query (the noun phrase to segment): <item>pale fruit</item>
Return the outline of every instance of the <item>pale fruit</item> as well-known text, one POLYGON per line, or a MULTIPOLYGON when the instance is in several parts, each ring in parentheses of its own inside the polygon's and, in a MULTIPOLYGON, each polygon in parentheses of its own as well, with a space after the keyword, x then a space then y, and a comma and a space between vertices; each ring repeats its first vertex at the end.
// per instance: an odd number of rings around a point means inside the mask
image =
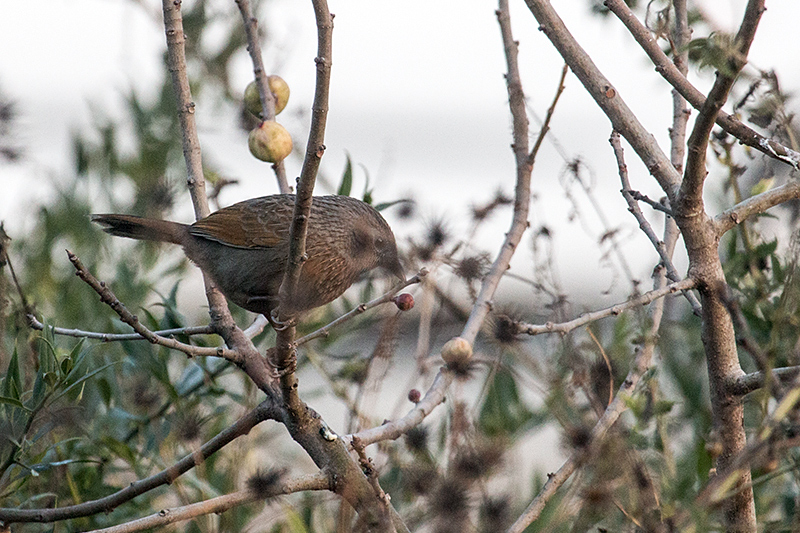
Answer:
POLYGON ((275 121, 264 121, 259 126, 250 132, 248 140, 248 145, 251 152, 256 158, 266 162, 277 163, 281 161, 291 153, 292 149, 292 141, 291 136, 287 130, 275 121))
POLYGON ((472 356, 472 347, 468 341, 460 337, 454 337, 447 342, 442 348, 441 355, 444 361, 448 364, 463 364, 470 360, 472 356))
MULTIPOLYGON (((288 84, 280 77, 276 75, 271 75, 267 77, 269 89, 272 93, 275 100, 275 115, 279 114, 287 105, 290 94, 290 90, 288 84)), ((262 109, 258 87, 255 81, 251 81, 245 89, 243 99, 246 109, 253 114, 257 116, 262 116, 262 109)))
POLYGON ((268 78, 268 84, 271 91, 275 98, 275 115, 279 114, 287 105, 290 95, 290 90, 288 84, 280 76, 274 75, 270 75, 268 78))

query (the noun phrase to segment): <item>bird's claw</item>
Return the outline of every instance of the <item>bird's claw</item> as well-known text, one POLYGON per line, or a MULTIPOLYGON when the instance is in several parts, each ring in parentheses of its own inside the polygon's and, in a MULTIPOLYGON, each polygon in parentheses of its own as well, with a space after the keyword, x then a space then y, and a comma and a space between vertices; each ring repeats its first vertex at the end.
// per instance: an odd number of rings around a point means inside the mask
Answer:
POLYGON ((283 331, 285 330, 294 324, 292 320, 288 320, 285 322, 280 321, 277 317, 277 309, 273 309, 267 317, 269 322, 275 331, 283 331))

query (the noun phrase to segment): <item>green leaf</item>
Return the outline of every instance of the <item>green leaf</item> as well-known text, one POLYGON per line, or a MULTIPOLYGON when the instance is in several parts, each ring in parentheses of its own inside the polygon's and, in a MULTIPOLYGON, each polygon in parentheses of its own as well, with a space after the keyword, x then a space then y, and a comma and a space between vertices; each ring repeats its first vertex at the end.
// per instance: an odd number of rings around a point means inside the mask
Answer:
POLYGON ((56 401, 62 397, 67 394, 72 390, 94 376, 106 369, 112 366, 120 363, 120 360, 115 362, 109 363, 85 375, 77 380, 53 398, 52 402, 56 401))
POLYGON ((0 396, 0 404, 4 404, 19 408, 31 413, 34 411, 24 406, 20 400, 13 398, 4 396, 0 396))
POLYGON ((508 369, 501 367, 497 371, 490 385, 479 416, 478 424, 486 435, 493 436, 512 435, 533 417, 533 414, 521 400, 514 377, 508 369))
POLYGON ((413 201, 406 199, 400 199, 395 201, 385 202, 379 203, 374 206, 377 211, 382 211, 392 206, 403 203, 409 203, 413 201))
POLYGON ((338 195, 349 196, 351 192, 352 186, 352 178, 353 176, 351 159, 349 153, 346 153, 346 165, 343 174, 341 182, 337 192, 338 195))
POLYGON ((21 392, 21 380, 18 356, 18 352, 15 346, 7 369, 2 391, 2 396, 13 399, 19 400, 21 392))
POLYGON ((113 454, 126 461, 131 465, 135 465, 136 461, 136 457, 133 451, 129 446, 110 436, 103 436, 100 440, 113 454))

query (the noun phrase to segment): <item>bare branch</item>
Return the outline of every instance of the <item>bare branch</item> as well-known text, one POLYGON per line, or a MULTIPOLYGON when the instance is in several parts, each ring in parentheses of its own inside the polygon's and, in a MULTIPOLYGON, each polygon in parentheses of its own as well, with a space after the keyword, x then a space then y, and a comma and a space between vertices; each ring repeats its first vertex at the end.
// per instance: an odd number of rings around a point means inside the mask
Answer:
MULTIPOLYGON (((659 46, 649 30, 640 22, 628 7, 623 0, 605 0, 604 4, 620 19, 654 64, 657 70, 695 109, 700 110, 705 105, 706 97, 687 80, 685 76, 669 59, 659 46)), ((717 124, 744 144, 760 151, 770 157, 788 164, 797 169, 800 165, 800 153, 759 134, 731 115, 720 110, 715 119, 717 124)))
POLYGON ((168 468, 154 475, 132 483, 123 489, 103 498, 75 505, 57 508, 37 509, 0 508, 0 522, 53 522, 111 512, 116 508, 138 496, 163 485, 171 484, 178 477, 199 464, 238 437, 248 434, 251 429, 264 420, 273 419, 279 420, 281 416, 279 411, 269 399, 243 416, 230 426, 216 435, 197 450, 186 456, 168 468))
POLYGON ((567 64, 565 64, 562 69, 561 77, 560 77, 556 93, 550 106, 547 111, 538 136, 530 153, 527 160, 528 164, 533 166, 536 157, 545 137, 549 131, 549 125, 554 114, 556 106, 559 100, 561 95, 565 89, 565 81, 569 68, 567 64))
POLYGON ((714 220, 717 234, 720 238, 725 233, 750 217, 764 212, 772 207, 788 201, 800 198, 800 181, 791 181, 783 185, 749 198, 732 207, 716 216, 714 220))
MULTIPOLYGON (((507 81, 511 111, 514 122, 514 149, 517 165, 514 212, 511 227, 501 248, 489 272, 484 278, 476 301, 460 336, 472 345, 491 307, 491 300, 502 276, 507 272, 509 262, 528 224, 528 216, 532 162, 528 153, 527 121, 522 90, 516 58, 517 44, 512 38, 507 0, 500 0, 497 15, 501 30, 508 67, 507 81), (518 127, 517 122, 524 124, 526 128, 518 127), (521 117, 514 113, 522 113, 521 117)), ((446 392, 453 380, 453 373, 442 367, 424 397, 403 417, 395 421, 389 421, 378 427, 365 430, 345 438, 358 438, 365 446, 375 442, 397 438, 418 425, 444 400, 446 392)), ((562 91, 562 78, 551 106, 552 111, 562 91)), ((548 130, 543 126, 536 144, 540 145, 548 130)))
POLYGON ((202 158, 195 118, 195 105, 192 99, 187 73, 185 50, 185 36, 183 28, 181 10, 181 2, 172 0, 162 0, 162 4, 167 42, 167 48, 169 68, 172 78, 172 85, 176 97, 182 137, 184 158, 187 166, 187 183, 193 203, 196 218, 200 219, 209 215, 210 211, 205 190, 205 181, 202 166, 202 158))
POLYGON ((736 77, 745 64, 761 16, 765 10, 763 0, 749 0, 742 23, 734 42, 735 52, 728 57, 726 63, 726 71, 717 71, 717 78, 705 101, 701 107, 693 129, 688 141, 688 154, 685 174, 680 190, 681 203, 680 207, 687 215, 691 215, 703 209, 702 193, 704 180, 707 174, 706 165, 706 155, 710 134, 719 112, 726 101, 736 77))
POLYGON ((764 387, 767 382, 779 382, 785 385, 791 385, 800 375, 800 366, 775 368, 766 372, 759 371, 743 375, 738 378, 729 385, 729 391, 733 394, 743 396, 764 387))
POLYGON ((672 210, 661 202, 650 199, 648 196, 636 190, 630 189, 629 192, 633 199, 637 201, 642 202, 650 206, 653 210, 662 212, 667 215, 672 216, 672 210))
POLYGON ((403 417, 395 421, 389 421, 380 426, 361 431, 355 434, 342 437, 345 441, 350 441, 354 438, 358 438, 364 446, 380 441, 397 439, 413 428, 420 424, 433 410, 437 406, 444 401, 445 393, 453 379, 453 374, 443 367, 434 379, 433 383, 423 398, 415 406, 412 410, 403 417))
MULTIPOLYGON (((672 49, 672 63, 684 78, 688 72, 688 50, 687 46, 691 37, 691 31, 688 25, 688 17, 687 0, 673 0, 673 6, 675 19, 670 42, 672 49)), ((683 173, 683 165, 685 154, 685 142, 686 132, 690 111, 687 107, 687 102, 677 89, 672 88, 673 104, 673 122, 669 131, 671 145, 670 158, 673 165, 679 173, 683 173)))
MULTIPOLYGON (((680 281, 681 277, 674 266, 664 242, 658 238, 639 207, 632 193, 623 151, 618 132, 613 131, 609 140, 613 148, 614 154, 617 161, 622 187, 621 193, 628 204, 629 210, 639 222, 639 226, 654 246, 659 255, 661 262, 666 269, 667 277, 674 282, 680 281)), ((701 306, 696 296, 687 290, 684 295, 692 307, 694 314, 699 316, 701 312, 701 306)))
POLYGON ((350 443, 356 452, 359 458, 359 463, 364 473, 367 477, 375 492, 375 496, 381 503, 382 512, 381 515, 381 528, 385 531, 391 531, 390 502, 389 498, 380 485, 377 472, 371 460, 365 453, 365 445, 355 436, 350 443))
POLYGON ((214 513, 219 514, 227 510, 244 504, 262 500, 266 497, 270 497, 304 491, 315 490, 330 490, 330 481, 324 473, 317 473, 301 476, 276 483, 266 494, 256 494, 249 490, 245 490, 180 507, 168 509, 164 509, 153 515, 119 525, 92 531, 96 533, 133 533, 171 524, 214 513))
POLYGON ((151 331, 140 322, 137 316, 132 314, 117 298, 111 290, 105 283, 98 280, 86 269, 78 257, 71 252, 67 251, 68 257, 75 267, 77 275, 100 295, 102 302, 110 306, 119 316, 121 320, 132 327, 138 335, 152 343, 178 350, 190 356, 222 357, 236 364, 240 364, 244 361, 242 355, 237 351, 222 347, 212 348, 189 345, 172 338, 164 337, 151 331))
POLYGON ((540 24, 539 29, 544 32, 595 101, 611 121, 614 129, 620 132, 640 157, 666 194, 672 203, 680 182, 680 176, 664 153, 660 149, 652 135, 646 130, 623 100, 621 96, 611 83, 600 71, 570 33, 561 19, 547 0, 526 0, 526 4, 540 24))
POLYGON ((501 278, 507 270, 511 259, 528 225, 528 217, 530 197, 530 183, 533 166, 528 160, 528 122, 517 60, 517 44, 511 33, 510 18, 507 0, 500 0, 499 8, 496 12, 501 31, 508 70, 506 80, 509 97, 509 105, 513 120, 513 148, 516 161, 516 178, 514 212, 512 223, 499 253, 482 283, 481 288, 469 318, 460 336, 472 345, 490 309, 490 304, 501 278))
MULTIPOLYGON (((258 28, 258 21, 251 11, 249 0, 235 0, 241 14, 248 44, 247 48, 253 64, 255 79, 258 89, 263 111, 262 119, 267 120, 275 120, 275 100, 269 87, 267 76, 264 70, 258 28)), ((273 166, 280 193, 290 193, 290 188, 287 180, 284 162, 280 161, 273 166)))
MULTIPOLYGON (((725 303, 727 285, 719 254, 719 240, 715 225, 706 212, 703 202, 703 187, 706 175, 706 155, 710 133, 719 111, 726 100, 736 75, 744 65, 764 7, 764 0, 749 0, 734 42, 735 52, 727 58, 725 71, 718 71, 716 80, 700 111, 689 139, 686 169, 678 197, 672 203, 675 219, 682 233, 690 261, 690 275, 696 279, 702 299, 703 343, 707 364, 714 427, 720 434, 721 452, 717 459, 718 472, 728 472, 733 458, 738 456, 747 445, 747 436, 743 426, 744 408, 740 397, 730 394, 725 388, 742 374, 732 320, 725 303)), ((754 531, 756 527, 756 514, 749 465, 736 469, 730 496, 724 503, 724 523, 726 529, 737 531, 754 531)))
POLYGON ((583 314, 572 320, 560 323, 549 322, 542 325, 537 325, 521 323, 517 325, 517 332, 532 335, 537 335, 547 333, 558 333, 565 334, 577 328, 610 316, 617 316, 627 310, 648 304, 664 297, 694 288, 696 284, 694 280, 687 278, 658 289, 650 291, 619 304, 603 309, 583 314))
MULTIPOLYGON (((101 332, 97 332, 48 326, 39 321, 33 314, 27 315, 28 321, 33 330, 43 331, 46 327, 52 331, 55 335, 94 339, 104 342, 111 342, 141 340, 147 340, 145 337, 137 333, 127 334, 117 334, 101 332)), ((209 325, 207 326, 200 326, 177 328, 154 331, 152 333, 158 336, 164 337, 176 335, 184 335, 215 334, 213 327, 209 325)))
MULTIPOLYGON (((186 68, 185 47, 185 37, 183 29, 180 1, 162 0, 167 45, 169 69, 172 77, 173 90, 176 96, 182 134, 184 156, 187 167, 187 182, 197 220, 210 215, 203 174, 201 153, 194 116, 195 106, 192 100, 186 68)), ((269 395, 275 395, 273 388, 274 379, 268 362, 263 359, 249 338, 245 336, 235 323, 229 311, 225 298, 205 272, 203 276, 211 323, 215 330, 225 341, 228 346, 240 354, 242 368, 260 389, 269 395)))

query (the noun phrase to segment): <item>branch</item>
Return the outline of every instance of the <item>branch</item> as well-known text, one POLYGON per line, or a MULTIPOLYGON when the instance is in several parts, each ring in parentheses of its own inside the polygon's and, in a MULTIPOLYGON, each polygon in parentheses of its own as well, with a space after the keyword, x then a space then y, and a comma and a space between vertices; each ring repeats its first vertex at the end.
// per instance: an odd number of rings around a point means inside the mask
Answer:
POLYGON ((391 301, 394 294, 406 287, 415 284, 420 283, 428 273, 427 269, 423 268, 413 277, 403 282, 399 282, 384 294, 368 302, 360 304, 348 312, 344 314, 322 327, 300 338, 295 341, 295 346, 299 346, 320 337, 327 337, 331 329, 343 323, 348 321, 370 309, 391 301))
POLYGON ((611 83, 600 71, 585 51, 580 46, 547 0, 526 0, 526 4, 540 24, 539 29, 545 33, 565 61, 612 123, 614 129, 622 135, 634 149, 666 194, 672 205, 680 182, 680 176, 660 148, 653 137, 644 127, 626 104, 611 83))
POLYGON ((280 481, 262 494, 257 494, 249 490, 245 490, 180 507, 164 509, 153 515, 123 524, 93 531, 97 533, 129 533, 146 530, 191 519, 200 516, 211 514, 219 514, 234 507, 275 496, 311 490, 329 490, 332 484, 324 473, 317 473, 297 477, 284 481, 280 481))
MULTIPOLYGON (((79 338, 86 338, 98 340, 105 342, 132 341, 137 340, 146 340, 146 338, 138 333, 124 334, 117 334, 101 332, 97 332, 48 326, 39 321, 32 313, 26 316, 30 327, 35 330, 42 331, 47 328, 57 335, 67 336, 79 338)), ((177 328, 154 331, 152 333, 158 336, 166 337, 176 335, 182 335, 215 334, 213 327, 209 325, 205 326, 198 326, 177 328)))
POLYGON ((163 485, 171 484, 175 479, 203 461, 238 437, 248 434, 253 427, 266 419, 280 419, 280 414, 271 401, 267 400, 243 416, 233 424, 204 444, 197 450, 186 456, 170 467, 154 475, 132 483, 123 489, 100 499, 66 507, 45 509, 32 509, 0 508, 0 521, 7 523, 18 522, 52 522, 94 515, 100 513, 110 513, 116 508, 138 496, 163 485))
MULTIPOLYGON (((506 79, 509 96, 509 105, 513 120, 514 142, 512 146, 516 162, 516 178, 514 212, 510 229, 489 272, 484 278, 472 311, 460 335, 471 347, 491 307, 491 301, 502 276, 507 272, 510 261, 528 224, 528 217, 531 175, 533 167, 528 155, 528 123, 517 61, 517 44, 512 37, 507 0, 499 0, 499 7, 496 13, 500 27, 508 69, 506 79)), ((454 376, 446 367, 442 367, 424 397, 404 417, 344 438, 349 439, 358 438, 364 446, 387 439, 396 439, 418 425, 443 401, 454 376)), ((558 100, 562 90, 560 82, 554 101, 558 100)), ((540 139, 546 134, 546 128, 541 128, 540 139)))
POLYGON ((755 372, 741 376, 729 384, 728 390, 732 394, 743 396, 764 387, 766 383, 771 383, 778 382, 787 385, 791 385, 794 380, 800 375, 800 366, 775 368, 766 372, 760 371, 755 372))
POLYGON ((440 371, 436 376, 431 386, 423 398, 416 404, 412 410, 403 417, 395 421, 388 421, 380 426, 364 430, 355 434, 343 436, 343 440, 350 443, 355 438, 359 439, 364 447, 380 441, 397 439, 422 422, 433 410, 437 406, 444 401, 446 391, 453 379, 453 373, 442 367, 440 371))
POLYGON ((734 42, 735 51, 726 59, 726 71, 718 70, 716 79, 705 101, 701 107, 693 129, 688 141, 688 154, 684 178, 680 188, 680 196, 683 200, 678 205, 689 217, 703 209, 703 185, 707 174, 706 165, 706 156, 710 133, 716 121, 716 117, 724 104, 738 74, 744 66, 761 16, 765 10, 764 4, 765 0, 749 0, 742 22, 734 42))
MULTIPOLYGON (((517 60, 518 46, 511 33, 510 18, 507 0, 500 0, 496 13, 500 27, 508 70, 506 77, 510 111, 513 119, 513 149, 516 162, 516 177, 514 211, 512 222, 500 251, 483 281, 475 303, 460 336, 472 345, 491 307, 491 302, 501 278, 507 270, 511 259, 528 225, 528 217, 530 197, 530 186, 533 164, 528 161, 528 122, 517 60)), ((556 99, 560 93, 559 89, 556 99)))
MULTIPOLYGON (((622 186, 621 192, 629 207, 629 210, 639 222, 639 226, 654 246, 666 270, 667 277, 674 282, 680 281, 681 277, 672 262, 664 242, 658 238, 639 207, 632 193, 623 151, 618 132, 612 131, 609 141, 612 146, 617 163, 622 186)), ((694 314, 699 316, 701 312, 701 304, 693 293, 685 290, 684 295, 692 307, 694 314)))
MULTIPOLYGON (((675 218, 683 236, 690 263, 690 275, 696 279, 703 303, 702 324, 702 340, 707 363, 710 395, 714 425, 720 436, 721 450, 716 462, 718 472, 728 472, 731 462, 747 445, 747 436, 743 425, 744 407, 740 397, 729 393, 725 388, 742 374, 732 319, 725 304, 726 281, 719 254, 719 240, 715 225, 706 212, 703 202, 703 187, 707 173, 706 156, 710 133, 719 111, 726 100, 736 75, 743 67, 759 21, 764 9, 764 0, 749 0, 742 22, 734 41, 735 51, 728 59, 725 72, 720 71, 708 97, 701 108, 688 142, 688 153, 686 169, 678 197, 672 204, 675 218)), ((757 522, 750 467, 734 468, 730 496, 723 504, 724 529, 734 531, 755 531, 757 522)))
MULTIPOLYGON (((275 100, 269 87, 263 64, 258 28, 258 21, 251 11, 249 0, 235 0, 241 14, 248 44, 247 49, 252 60, 256 84, 258 89, 263 112, 263 120, 275 121, 275 100)), ((280 193, 289 193, 290 189, 286 175, 285 167, 283 160, 273 165, 280 193)))
POLYGON ((603 309, 583 314, 572 320, 560 323, 547 322, 543 325, 537 325, 521 323, 517 325, 517 333, 524 333, 532 336, 547 333, 558 333, 565 334, 577 328, 610 316, 617 316, 626 310, 646 305, 663 297, 683 291, 691 290, 696 284, 693 279, 687 278, 663 287, 652 290, 637 297, 632 298, 622 303, 603 309))
MULTIPOLYGON (((194 116, 195 105, 192 101, 186 68, 185 47, 185 40, 180 9, 181 0, 162 0, 167 47, 169 69, 172 77, 173 90, 176 96, 182 134, 184 158, 187 166, 187 183, 193 204, 196 218, 200 219, 210 215, 203 174, 201 153, 194 116)), ((261 390, 274 397, 276 393, 273 389, 274 381, 269 363, 262 357, 251 341, 238 327, 233 320, 224 297, 207 275, 203 273, 206 296, 209 303, 209 312, 211 323, 215 330, 232 350, 239 352, 240 366, 261 390)))
MULTIPOLYGON (((649 30, 640 22, 628 7, 623 0, 605 0, 604 5, 618 17, 655 65, 658 72, 697 110, 703 109, 706 100, 705 96, 688 81, 685 76, 669 59, 661 49, 649 30)), ((715 118, 717 124, 724 130, 738 139, 742 143, 759 151, 770 157, 788 164, 797 170, 800 165, 800 153, 764 136, 759 134, 732 116, 720 110, 715 118)))
POLYGON ((645 203, 650 206, 653 210, 661 212, 669 216, 672 216, 672 210, 661 202, 657 201, 651 199, 646 195, 637 190, 629 189, 629 192, 634 200, 645 203))
POLYGON ((192 98, 187 72, 185 49, 185 39, 180 8, 182 2, 173 0, 162 0, 162 4, 167 44, 168 63, 172 81, 173 90, 177 101, 178 113, 182 135, 183 152, 187 167, 187 183, 193 203, 196 218, 200 219, 210 215, 210 210, 205 191, 205 181, 202 166, 202 158, 195 118, 195 105, 192 98))
MULTIPOLYGON (((674 15, 675 19, 670 41, 672 49, 672 63, 680 75, 684 77, 688 74, 688 44, 691 38, 691 31, 688 24, 688 15, 687 0, 673 0, 674 15)), ((669 130, 671 147, 670 157, 673 165, 680 174, 684 171, 683 165, 685 154, 685 142, 688 119, 691 112, 686 105, 686 100, 677 89, 672 88, 673 104, 673 122, 669 130)))
POLYGON ((180 351, 190 356, 222 357, 238 365, 243 363, 243 356, 237 351, 222 347, 213 348, 196 346, 183 343, 173 338, 164 337, 151 331, 140 322, 137 316, 132 314, 118 299, 106 284, 96 279, 84 266, 76 255, 67 250, 68 257, 76 269, 76 274, 100 295, 102 303, 109 305, 118 315, 123 322, 131 326, 138 335, 152 343, 180 351))
POLYGON ((791 200, 800 198, 800 181, 791 181, 776 188, 749 198, 725 211, 717 215, 714 219, 717 234, 719 238, 725 233, 750 217, 764 212, 770 208, 791 200))

